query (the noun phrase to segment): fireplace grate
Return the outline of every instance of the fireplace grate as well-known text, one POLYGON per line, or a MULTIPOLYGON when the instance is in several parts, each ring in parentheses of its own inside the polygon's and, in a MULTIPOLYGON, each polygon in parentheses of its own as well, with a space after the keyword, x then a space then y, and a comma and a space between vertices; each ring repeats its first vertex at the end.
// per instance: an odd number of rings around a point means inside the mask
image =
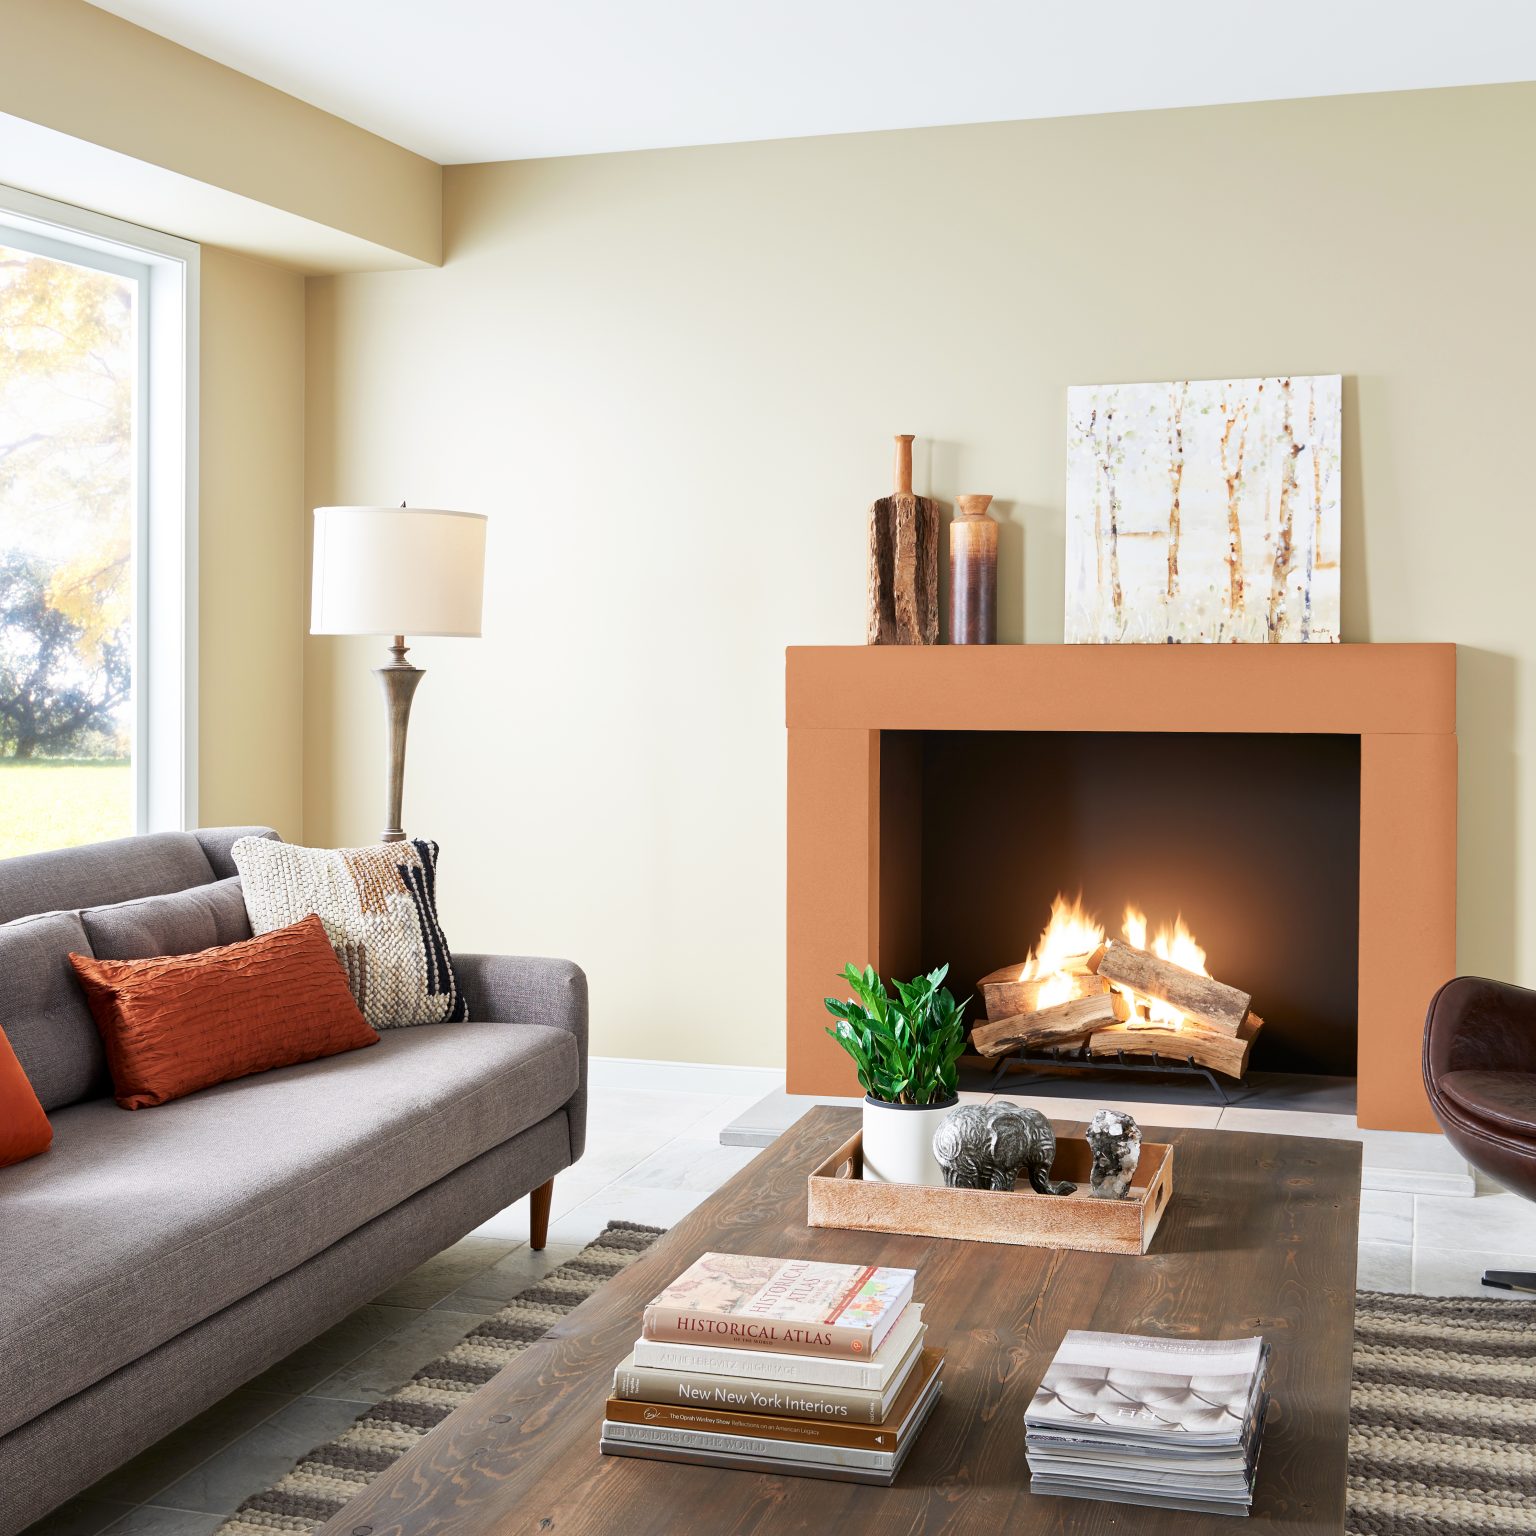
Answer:
POLYGON ((1223 1086, 1211 1070, 1190 1058, 1179 1059, 1152 1053, 1149 1060, 1143 1055, 1132 1061, 1123 1051, 1111 1056, 1091 1056, 1086 1044, 1080 1047, 1038 1051, 1016 1050, 999 1059, 989 1092, 1026 1092, 1019 1080, 1041 1075, 1042 1069, 1066 1069, 1093 1074, 1159 1075, 1177 1077, 1204 1077, 1223 1108, 1232 1103, 1223 1086), (1009 1068, 1021 1065, 1026 1069, 1023 1073, 1011 1072, 1009 1068), (1004 1081, 1011 1076, 1012 1086, 1004 1081))

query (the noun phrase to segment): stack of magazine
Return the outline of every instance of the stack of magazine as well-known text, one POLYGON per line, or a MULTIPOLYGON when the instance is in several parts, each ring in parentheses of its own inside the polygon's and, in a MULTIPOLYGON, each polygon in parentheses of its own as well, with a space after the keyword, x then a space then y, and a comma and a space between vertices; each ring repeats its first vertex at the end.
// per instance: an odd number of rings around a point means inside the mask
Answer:
POLYGON ((922 1307, 911 1301, 915 1271, 707 1252, 646 1307, 641 1338, 616 1371, 599 1447, 607 1454, 887 1485, 893 1481, 940 1392, 941 1353, 926 1347, 922 1307))
POLYGON ((1115 1501, 1196 1512, 1246 1515, 1250 1509, 1267 1399, 1265 1389, 1267 1348, 1261 1338, 1210 1341, 1068 1331, 1026 1413, 1026 1451, 1033 1493, 1115 1501))

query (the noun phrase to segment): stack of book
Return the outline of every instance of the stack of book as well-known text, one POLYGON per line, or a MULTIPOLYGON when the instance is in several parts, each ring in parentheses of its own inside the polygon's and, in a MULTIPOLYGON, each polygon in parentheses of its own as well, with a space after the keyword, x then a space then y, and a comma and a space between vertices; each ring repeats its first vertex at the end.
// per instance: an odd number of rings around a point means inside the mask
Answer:
POLYGON ((1071 1331, 1067 1333, 1026 1413, 1026 1451, 1033 1493, 1123 1502, 1195 1512, 1249 1514, 1267 1400, 1265 1388, 1267 1348, 1259 1337, 1221 1342, 1071 1331))
POLYGON ((616 1371, 602 1429, 601 1450, 607 1454, 887 1485, 893 1481, 941 1390, 942 1354, 927 1347, 921 1306, 911 1302, 915 1271, 706 1253, 645 1308, 642 1337, 616 1371))

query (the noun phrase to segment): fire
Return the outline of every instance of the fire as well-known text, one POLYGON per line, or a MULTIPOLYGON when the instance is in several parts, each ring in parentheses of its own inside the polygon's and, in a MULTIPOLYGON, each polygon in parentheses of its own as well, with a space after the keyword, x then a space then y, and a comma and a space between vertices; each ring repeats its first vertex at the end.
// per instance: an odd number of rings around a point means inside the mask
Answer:
MULTIPOLYGON (((1105 942, 1105 927, 1083 905, 1080 894, 1070 902, 1060 893, 1052 903, 1051 915, 1035 949, 1030 952, 1018 980, 1043 979, 1035 1007, 1042 1009, 1090 994, 1086 960, 1105 942)), ((1123 913, 1122 936, 1133 947, 1145 950, 1197 974, 1209 976, 1206 953, 1179 915, 1171 928, 1163 924, 1151 937, 1145 912, 1129 904, 1123 913)), ((1181 1028, 1188 1016, 1165 1002, 1138 994, 1127 986, 1117 985, 1114 989, 1128 1002, 1131 1023, 1146 1022, 1173 1029, 1181 1028)))
POLYGON ((1070 903, 1059 893, 1052 903, 1051 917, 1036 949, 1031 952, 1020 975, 1020 981, 1066 973, 1070 962, 1092 954, 1104 941, 1104 931, 1098 920, 1083 909, 1081 894, 1070 903))

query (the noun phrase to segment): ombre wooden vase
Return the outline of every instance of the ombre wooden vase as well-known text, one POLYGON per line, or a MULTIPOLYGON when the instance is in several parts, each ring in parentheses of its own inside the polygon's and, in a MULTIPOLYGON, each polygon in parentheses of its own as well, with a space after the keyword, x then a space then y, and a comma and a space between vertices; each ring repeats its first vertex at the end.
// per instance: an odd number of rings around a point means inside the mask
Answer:
POLYGON ((996 644, 996 599, 999 523, 988 513, 991 495, 964 495, 957 497, 957 513, 950 525, 950 590, 949 639, 952 644, 996 644))

